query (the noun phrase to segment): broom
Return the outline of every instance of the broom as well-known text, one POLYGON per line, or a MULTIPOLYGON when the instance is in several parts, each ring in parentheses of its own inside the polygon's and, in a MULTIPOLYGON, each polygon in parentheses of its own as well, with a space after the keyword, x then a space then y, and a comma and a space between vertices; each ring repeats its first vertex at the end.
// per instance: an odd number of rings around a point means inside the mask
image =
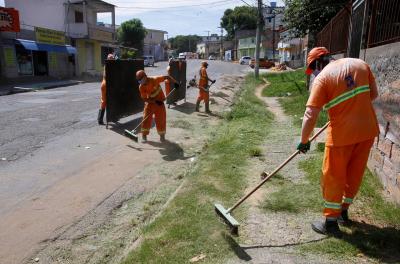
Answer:
MULTIPOLYGON (((241 204, 267 181, 279 171, 286 165, 296 156, 301 152, 298 150, 295 152, 280 165, 270 174, 263 172, 261 175, 264 179, 254 188, 238 201, 229 209, 225 209, 222 205, 218 203, 214 204, 216 212, 228 226, 233 234, 238 234, 238 228, 240 224, 230 213, 237 208, 241 204)), ((328 126, 330 122, 327 122, 310 140, 310 142, 319 136, 328 126)))

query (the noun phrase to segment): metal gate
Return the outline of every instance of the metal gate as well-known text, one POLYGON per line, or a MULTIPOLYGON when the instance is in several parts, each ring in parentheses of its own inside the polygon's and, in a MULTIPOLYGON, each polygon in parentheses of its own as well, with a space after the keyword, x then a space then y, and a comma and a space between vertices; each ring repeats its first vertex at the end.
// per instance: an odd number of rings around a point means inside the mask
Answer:
POLYGON ((167 99, 167 104, 171 104, 186 98, 186 68, 187 66, 186 61, 174 60, 173 59, 170 63, 172 77, 179 82, 180 88, 179 90, 175 90, 167 99))
POLYGON ((144 69, 144 60, 107 60, 105 68, 106 72, 106 83, 107 87, 106 94, 106 122, 115 122, 124 117, 135 114, 143 110, 144 103, 140 96, 139 85, 136 79, 136 71, 144 69))

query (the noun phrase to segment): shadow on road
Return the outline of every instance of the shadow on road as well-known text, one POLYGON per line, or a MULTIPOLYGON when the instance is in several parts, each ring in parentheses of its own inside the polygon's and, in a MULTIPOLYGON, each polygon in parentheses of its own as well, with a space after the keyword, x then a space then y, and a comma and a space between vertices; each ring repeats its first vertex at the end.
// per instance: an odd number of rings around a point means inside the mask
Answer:
POLYGON ((170 110, 175 110, 181 112, 185 114, 192 114, 195 110, 195 104, 190 102, 183 102, 185 103, 175 106, 171 106, 170 110))
POLYGON ((154 147, 157 147, 160 153, 163 157, 162 158, 167 161, 184 160, 190 159, 190 158, 194 157, 194 155, 187 157, 185 157, 183 149, 176 143, 168 140, 164 142, 147 141, 147 145, 148 144, 154 147))

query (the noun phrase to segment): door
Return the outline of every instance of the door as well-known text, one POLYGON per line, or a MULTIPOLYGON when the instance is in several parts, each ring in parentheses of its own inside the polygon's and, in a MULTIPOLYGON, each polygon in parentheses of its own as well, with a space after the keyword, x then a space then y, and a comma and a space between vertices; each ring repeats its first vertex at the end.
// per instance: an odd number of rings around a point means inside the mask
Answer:
POLYGON ((86 55, 86 71, 90 71, 95 69, 94 64, 94 44, 89 42, 87 42, 85 43, 86 55))
POLYGON ((32 51, 33 59, 34 71, 34 75, 37 76, 44 76, 48 75, 48 67, 47 52, 45 51, 32 51))

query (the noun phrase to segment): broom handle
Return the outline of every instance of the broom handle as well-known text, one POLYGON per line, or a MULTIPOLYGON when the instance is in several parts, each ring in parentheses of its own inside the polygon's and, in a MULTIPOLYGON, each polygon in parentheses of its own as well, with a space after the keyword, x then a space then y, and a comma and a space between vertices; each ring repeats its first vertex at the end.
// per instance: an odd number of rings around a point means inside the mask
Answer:
MULTIPOLYGON (((286 165, 296 156, 301 152, 298 150, 295 152, 280 165, 270 174, 264 179, 253 189, 242 198, 234 205, 230 208, 228 209, 226 213, 230 213, 232 211, 236 208, 258 189, 267 181, 279 171, 286 165)), ((310 142, 314 140, 316 138, 327 128, 330 123, 331 122, 327 122, 316 134, 311 137, 310 142)))
MULTIPOLYGON (((149 114, 144 118, 143 119, 138 125, 138 126, 133 129, 132 132, 136 131, 136 129, 138 129, 145 121, 148 117, 152 115, 152 113, 149 114)), ((171 95, 174 90, 176 90, 176 88, 172 88, 174 89, 165 97, 165 100, 171 95)))

